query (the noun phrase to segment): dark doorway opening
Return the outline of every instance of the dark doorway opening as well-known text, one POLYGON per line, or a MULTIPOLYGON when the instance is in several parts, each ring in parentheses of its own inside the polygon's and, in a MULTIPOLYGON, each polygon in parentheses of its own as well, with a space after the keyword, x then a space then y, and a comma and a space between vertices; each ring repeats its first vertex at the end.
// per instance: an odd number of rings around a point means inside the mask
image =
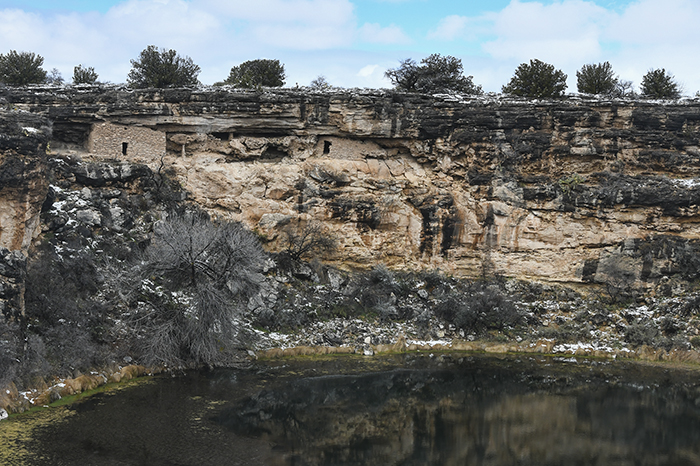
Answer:
POLYGON ((324 145, 323 154, 329 154, 332 143, 329 141, 324 141, 324 145))
POLYGON ((128 143, 127 142, 123 142, 122 145, 122 155, 127 155, 128 145, 128 143))

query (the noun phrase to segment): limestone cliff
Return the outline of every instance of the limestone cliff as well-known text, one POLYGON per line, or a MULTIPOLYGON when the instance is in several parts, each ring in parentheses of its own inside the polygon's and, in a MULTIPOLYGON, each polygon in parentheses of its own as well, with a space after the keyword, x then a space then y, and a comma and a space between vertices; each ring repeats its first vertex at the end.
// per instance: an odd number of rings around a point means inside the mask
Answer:
POLYGON ((39 216, 48 188, 47 157, 46 152, 51 130, 47 120, 36 115, 17 111, 2 111, 0 115, 0 201, 0 314, 6 312, 21 313, 24 307, 24 278, 26 271, 26 257, 29 246, 38 231, 39 216))
MULTIPOLYGON (((385 91, 342 91, 322 94, 301 90, 241 92, 224 89, 129 90, 120 88, 0 89, 0 99, 16 108, 43 115, 53 123, 52 151, 77 153, 88 161, 125 160, 147 164, 154 170, 172 169, 192 200, 220 216, 241 220, 261 234, 273 249, 279 246, 282 229, 319 221, 340 241, 339 249, 324 259, 349 267, 365 267, 381 261, 391 267, 436 268, 462 276, 498 273, 514 277, 582 285, 593 283, 650 288, 695 280, 700 269, 698 207, 700 196, 700 102, 615 101, 571 99, 546 101, 411 95, 385 91)), ((42 188, 36 190, 36 206, 41 204, 42 188)))

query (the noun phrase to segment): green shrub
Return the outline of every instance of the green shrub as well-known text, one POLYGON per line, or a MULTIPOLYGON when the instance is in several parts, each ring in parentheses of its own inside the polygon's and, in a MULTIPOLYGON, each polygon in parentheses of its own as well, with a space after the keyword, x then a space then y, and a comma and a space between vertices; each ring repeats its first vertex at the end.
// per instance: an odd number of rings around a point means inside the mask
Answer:
POLYGON ((471 285, 467 291, 452 293, 439 302, 435 309, 436 315, 444 320, 469 333, 479 334, 491 330, 502 330, 525 323, 525 316, 517 307, 511 297, 505 294, 496 283, 476 282, 471 285))
POLYGON ((635 347, 646 345, 651 347, 659 336, 659 331, 653 323, 648 321, 646 322, 635 322, 626 327, 624 331, 624 340, 635 347))
POLYGON ((537 98, 546 98, 561 97, 568 86, 566 83, 567 75, 560 70, 556 70, 554 66, 543 62, 534 58, 529 64, 525 63, 519 65, 509 83, 502 88, 503 93, 517 96, 537 98))
POLYGON ((267 59, 258 59, 247 61, 231 69, 229 77, 223 82, 239 88, 282 87, 285 83, 285 73, 284 66, 279 60, 267 59))
POLYGON ((175 50, 167 49, 160 49, 150 44, 146 49, 143 50, 137 60, 131 60, 132 68, 127 77, 128 84, 134 88, 165 88, 198 85, 197 77, 201 69, 188 57, 180 57, 175 50))
POLYGON ((575 173, 563 178, 558 181, 560 188, 565 195, 570 195, 572 191, 584 181, 582 177, 575 173))
POLYGON ((413 59, 402 60, 398 68, 386 70, 385 75, 389 79, 398 91, 426 93, 430 94, 452 92, 477 95, 483 92, 481 87, 473 83, 473 76, 463 76, 463 66, 461 60, 451 56, 442 56, 438 54, 433 54, 423 59, 418 65, 413 59))
POLYGON ((97 82, 98 76, 93 67, 84 68, 81 63, 80 65, 74 67, 73 82, 75 84, 93 84, 97 82))
POLYGON ((618 78, 615 76, 610 63, 606 62, 597 64, 589 64, 585 65, 576 73, 577 77, 577 86, 578 92, 582 93, 600 95, 612 95, 616 88, 618 83, 618 78))
POLYGON ((659 99, 678 99, 681 95, 681 89, 679 84, 674 79, 673 75, 666 73, 665 69, 653 69, 644 75, 640 88, 643 97, 659 99))
POLYGON ((0 54, 0 81, 10 86, 19 86, 44 83, 47 78, 47 72, 41 67, 44 61, 43 57, 30 52, 18 52, 12 50, 6 54, 0 54))

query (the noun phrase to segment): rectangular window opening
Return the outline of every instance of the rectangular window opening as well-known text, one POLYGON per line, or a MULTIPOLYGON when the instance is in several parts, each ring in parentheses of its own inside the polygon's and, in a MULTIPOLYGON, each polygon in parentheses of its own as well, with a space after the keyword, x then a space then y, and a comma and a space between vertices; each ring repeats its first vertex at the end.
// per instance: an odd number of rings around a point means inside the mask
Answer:
POLYGON ((122 145, 122 155, 127 155, 128 146, 128 142, 123 142, 122 145))

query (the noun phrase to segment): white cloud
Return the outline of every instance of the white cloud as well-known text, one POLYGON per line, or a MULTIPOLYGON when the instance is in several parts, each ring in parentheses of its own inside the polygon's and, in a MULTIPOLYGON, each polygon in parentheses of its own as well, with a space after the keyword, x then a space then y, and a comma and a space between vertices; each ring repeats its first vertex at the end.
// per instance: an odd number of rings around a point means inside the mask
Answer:
POLYGON ((681 44, 687 41, 697 41, 700 36, 698 25, 700 18, 700 3, 696 0, 642 0, 633 3, 611 23, 607 36, 623 42, 641 45, 672 44, 681 44))
POLYGON ((359 70, 359 71, 356 76, 363 77, 368 77, 372 75, 379 67, 380 66, 375 64, 373 65, 368 65, 359 70))
MULTIPOLYGON (((132 60, 148 45, 174 49, 182 55, 190 56, 202 69, 200 80, 211 83, 225 78, 233 65, 255 58, 283 58, 288 52, 301 51, 312 52, 352 46, 359 34, 352 3, 348 0, 259 0, 255 2, 237 0, 124 0, 104 13, 30 13, 17 9, 0 9, 0 42, 3 48, 32 51, 45 56, 45 69, 57 67, 69 81, 74 65, 94 66, 103 81, 124 82, 132 60)), ((375 38, 389 40, 396 31, 379 29, 375 38)))
POLYGON ((383 88, 392 87, 390 81, 383 75, 388 67, 377 64, 371 64, 363 67, 356 73, 356 76, 359 80, 356 86, 358 87, 377 88, 383 88))
POLYGON ((207 40, 219 31, 220 25, 218 16, 196 7, 193 3, 182 0, 128 0, 110 9, 103 18, 103 28, 109 37, 119 38, 127 43, 134 43, 143 44, 144 40, 150 44, 159 44, 164 47, 171 48, 182 48, 188 44, 197 44, 207 40))
POLYGON ((5 10, 0 10, 0 41, 6 49, 11 50, 27 51, 36 49, 46 41, 46 31, 42 17, 36 14, 28 13, 18 9, 7 9, 5 10))
MULTIPOLYGON (((403 23, 383 25, 372 22, 358 24, 352 0, 148 0, 124 0, 105 13, 30 13, 20 9, 0 8, 0 54, 12 49, 38 53, 45 58, 44 69, 56 67, 70 80, 74 65, 94 66, 103 81, 124 82, 131 63, 147 45, 176 49, 181 55, 190 56, 202 69, 200 81, 210 83, 224 79, 233 65, 255 58, 276 58, 285 63, 290 83, 306 83, 321 73, 337 86, 389 86, 383 74, 401 58, 419 59, 426 54, 425 45, 410 39, 403 23), (398 52, 394 44, 409 44, 398 52)), ((575 91, 575 73, 583 64, 610 61, 616 73, 638 85, 643 75, 651 68, 664 68, 675 75, 690 94, 700 89, 700 75, 696 58, 700 53, 700 3, 696 0, 636 0, 628 6, 606 9, 589 0, 512 0, 506 8, 471 17, 447 13, 427 35, 428 39, 441 41, 438 52, 461 57, 465 71, 487 90, 497 90, 510 79, 516 66, 535 57, 551 63, 569 75, 569 91, 575 91)))
POLYGON ((485 89, 497 90, 511 78, 516 65, 536 58, 551 63, 568 74, 569 91, 575 91, 575 73, 583 64, 609 61, 622 79, 631 80, 638 85, 643 75, 651 68, 667 68, 684 84, 688 94, 700 88, 700 73, 695 59, 700 53, 700 3, 696 0, 637 0, 624 7, 605 9, 592 1, 578 0, 560 0, 552 2, 513 0, 504 9, 472 17, 451 15, 444 17, 428 35, 430 39, 446 41, 468 45, 479 44, 482 54, 481 69, 475 69, 465 62, 465 68, 475 75, 475 82, 482 75, 485 89))
POLYGON ((348 0, 255 0, 194 0, 194 3, 207 11, 215 12, 226 22, 238 29, 236 37, 244 42, 254 41, 259 44, 265 44, 282 48, 306 50, 318 50, 351 45, 356 32, 356 28, 353 4, 348 0))
POLYGON ((455 15, 451 15, 442 19, 435 30, 429 32, 428 39, 445 40, 450 41, 461 37, 466 33, 468 24, 470 23, 470 18, 463 16, 455 15))
POLYGON ((320 22, 325 22, 329 24, 343 24, 353 17, 354 11, 354 5, 348 0, 258 0, 254 1, 246 0, 195 0, 195 4, 199 5, 207 11, 217 12, 225 18, 268 23, 282 23, 297 22, 311 25, 320 22))
POLYGON ((411 42, 410 38, 397 26, 393 24, 386 27, 382 27, 376 23, 365 23, 359 30, 360 39, 365 42, 385 44, 406 44, 411 42))
POLYGON ((608 11, 592 2, 579 0, 566 0, 547 5, 537 2, 523 2, 513 0, 506 8, 493 16, 493 33, 497 39, 483 43, 483 49, 493 57, 499 59, 513 59, 521 61, 537 58, 568 64, 575 61, 588 61, 600 55, 600 38, 603 30, 612 17, 608 11))

